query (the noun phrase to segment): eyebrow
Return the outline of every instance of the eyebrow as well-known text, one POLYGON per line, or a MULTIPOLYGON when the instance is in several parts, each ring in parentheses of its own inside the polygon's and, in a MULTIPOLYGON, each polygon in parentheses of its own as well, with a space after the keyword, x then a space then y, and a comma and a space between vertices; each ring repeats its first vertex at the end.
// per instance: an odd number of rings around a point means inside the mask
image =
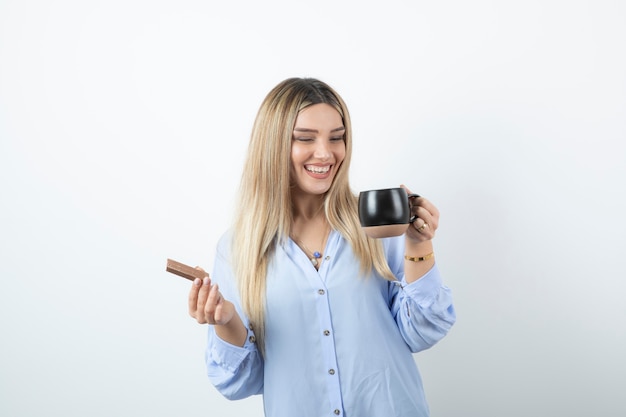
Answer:
MULTIPOLYGON (((304 132, 319 133, 319 131, 315 129, 303 128, 296 128, 298 127, 294 128, 294 131, 300 132, 304 132)), ((336 128, 331 130, 331 133, 342 131, 345 131, 345 127, 343 126, 336 128)))

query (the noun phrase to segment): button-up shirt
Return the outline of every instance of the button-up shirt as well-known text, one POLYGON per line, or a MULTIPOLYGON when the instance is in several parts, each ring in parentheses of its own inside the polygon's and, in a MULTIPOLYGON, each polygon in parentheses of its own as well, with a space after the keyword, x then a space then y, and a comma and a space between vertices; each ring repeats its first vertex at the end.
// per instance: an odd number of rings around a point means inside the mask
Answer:
MULTIPOLYGON (((265 323, 265 357, 260 356, 252 328, 243 347, 231 345, 216 336, 213 326, 209 326, 206 360, 209 379, 223 395, 231 399, 238 399, 257 394, 263 394, 266 417, 380 416, 391 417, 420 417, 429 415, 421 379, 412 354, 432 346, 446 334, 456 319, 449 288, 443 285, 436 265, 420 279, 409 284, 404 279, 404 237, 382 239, 388 265, 398 280, 394 282, 386 280, 373 271, 364 274, 350 246, 338 232, 332 231, 329 236, 320 267, 317 271, 305 253, 290 239, 277 246, 267 272, 265 323)), ((212 279, 217 282, 224 297, 233 302, 245 325, 250 326, 242 309, 229 261, 230 241, 227 235, 219 241, 212 279)))

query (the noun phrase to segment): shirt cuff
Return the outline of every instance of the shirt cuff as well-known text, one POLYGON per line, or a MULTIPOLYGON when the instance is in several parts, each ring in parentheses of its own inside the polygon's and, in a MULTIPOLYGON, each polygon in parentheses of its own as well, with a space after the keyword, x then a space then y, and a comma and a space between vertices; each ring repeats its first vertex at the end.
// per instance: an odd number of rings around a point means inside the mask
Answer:
POLYGON ((249 328, 245 343, 243 347, 237 346, 227 342, 222 339, 216 334, 214 329, 211 329, 212 336, 212 340, 209 346, 209 359, 219 366, 231 372, 235 372, 239 367, 243 360, 252 352, 257 350, 254 333, 249 328))
POLYGON ((402 286, 406 296, 408 296, 420 305, 424 307, 430 306, 437 298, 443 283, 437 264, 435 264, 427 273, 417 280, 411 283, 407 283, 405 278, 402 281, 402 286))

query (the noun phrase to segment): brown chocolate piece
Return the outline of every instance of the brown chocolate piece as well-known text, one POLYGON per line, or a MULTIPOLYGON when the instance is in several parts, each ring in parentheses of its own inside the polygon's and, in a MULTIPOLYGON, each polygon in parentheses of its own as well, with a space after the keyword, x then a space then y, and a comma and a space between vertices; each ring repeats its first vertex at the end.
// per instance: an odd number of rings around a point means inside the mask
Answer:
POLYGON ((192 281, 198 278, 202 279, 207 276, 205 272, 184 264, 171 259, 167 259, 166 271, 183 277, 192 281))

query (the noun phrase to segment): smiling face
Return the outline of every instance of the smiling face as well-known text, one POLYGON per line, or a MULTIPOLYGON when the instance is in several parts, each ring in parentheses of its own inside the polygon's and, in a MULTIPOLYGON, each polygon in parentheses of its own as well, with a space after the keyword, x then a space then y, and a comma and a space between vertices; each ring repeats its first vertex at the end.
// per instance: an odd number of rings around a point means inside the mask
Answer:
POLYGON ((328 191, 338 170, 346 155, 346 147, 344 138, 345 128, 341 116, 338 111, 329 104, 321 103, 306 108, 298 114, 293 133, 291 151, 291 168, 292 182, 298 193, 320 195, 328 191))

